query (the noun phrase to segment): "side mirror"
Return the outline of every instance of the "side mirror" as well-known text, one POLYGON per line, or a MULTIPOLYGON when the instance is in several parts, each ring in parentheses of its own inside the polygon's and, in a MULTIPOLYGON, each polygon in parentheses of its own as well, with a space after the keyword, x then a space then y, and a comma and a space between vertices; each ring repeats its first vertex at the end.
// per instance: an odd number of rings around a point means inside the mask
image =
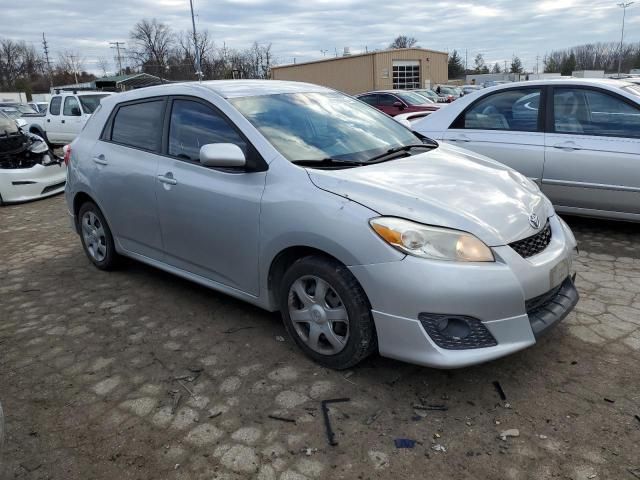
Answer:
POLYGON ((81 112, 79 107, 72 107, 71 112, 71 116, 81 116, 81 112))
POLYGON ((399 101, 397 101, 393 103, 393 106, 399 108, 400 110, 404 110, 405 107, 403 103, 399 101))
POLYGON ((200 149, 200 162, 203 166, 212 167, 235 168, 244 167, 246 164, 246 159, 244 153, 237 145, 229 143, 217 143, 204 145, 200 149))

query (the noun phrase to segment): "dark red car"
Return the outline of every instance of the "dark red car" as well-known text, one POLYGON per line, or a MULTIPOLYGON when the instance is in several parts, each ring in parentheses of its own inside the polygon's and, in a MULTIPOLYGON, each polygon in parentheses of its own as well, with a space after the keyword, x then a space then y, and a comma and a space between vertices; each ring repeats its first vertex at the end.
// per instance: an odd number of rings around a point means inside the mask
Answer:
POLYGON ((432 101, 417 93, 405 90, 382 90, 355 95, 357 98, 375 107, 391 116, 394 116, 402 113, 406 113, 426 111, 436 111, 442 106, 432 101))

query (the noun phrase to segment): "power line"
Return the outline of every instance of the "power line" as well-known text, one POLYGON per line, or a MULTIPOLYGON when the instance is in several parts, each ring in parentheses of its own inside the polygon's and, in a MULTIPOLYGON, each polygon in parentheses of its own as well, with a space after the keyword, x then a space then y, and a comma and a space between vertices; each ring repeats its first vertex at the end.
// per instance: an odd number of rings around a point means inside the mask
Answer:
POLYGON ((110 48, 114 49, 114 47, 117 51, 118 67, 119 65, 118 75, 122 74, 122 60, 120 50, 120 45, 124 46, 125 44, 124 42, 120 42, 116 41, 117 42, 109 42, 109 45, 115 45, 110 47, 110 48))

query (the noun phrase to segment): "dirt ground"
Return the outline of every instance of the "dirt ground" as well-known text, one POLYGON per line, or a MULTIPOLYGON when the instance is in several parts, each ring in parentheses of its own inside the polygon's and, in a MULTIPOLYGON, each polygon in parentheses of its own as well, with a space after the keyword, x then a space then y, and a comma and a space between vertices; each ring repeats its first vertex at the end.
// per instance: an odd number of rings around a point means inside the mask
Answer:
POLYGON ((0 209, 0 398, 6 419, 6 441, 1 456, 0 478, 13 479, 326 479, 640 479, 640 225, 568 218, 580 244, 577 284, 582 298, 575 312, 547 337, 528 350, 485 365, 453 371, 441 371, 404 364, 376 356, 348 372, 327 371, 306 359, 286 335, 278 316, 132 261, 119 271, 107 273, 96 270, 84 256, 78 237, 70 230, 62 196, 0 209), (328 446, 320 400, 349 397, 350 401, 331 405, 330 416, 338 445, 328 446), (444 405, 448 410, 417 411, 413 404, 444 405), (395 448, 394 439, 415 439, 414 448, 395 448), (502 432, 517 428, 519 436, 500 438, 502 432), (502 401, 494 385, 498 381, 507 398, 502 401))

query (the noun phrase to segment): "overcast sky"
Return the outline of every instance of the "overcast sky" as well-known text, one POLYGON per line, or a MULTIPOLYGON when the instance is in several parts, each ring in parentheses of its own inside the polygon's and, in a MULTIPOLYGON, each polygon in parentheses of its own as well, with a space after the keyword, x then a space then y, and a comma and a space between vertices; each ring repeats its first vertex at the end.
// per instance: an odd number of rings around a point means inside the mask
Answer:
MULTIPOLYGON (((319 0, 303 2, 252 0, 194 0, 198 28, 209 30, 217 45, 240 49, 250 46, 253 41, 272 44, 278 63, 312 60, 338 51, 340 55, 344 47, 350 47, 352 53, 387 47, 396 35, 403 34, 416 37, 422 47, 446 51, 456 49, 464 55, 467 49, 469 66, 477 53, 483 53, 487 63, 510 61, 513 54, 519 55, 528 71, 534 68, 537 54, 541 59, 546 51, 592 42, 620 40, 622 9, 616 6, 619 0, 487 0, 474 2, 361 0, 319 0)), ((44 31, 55 59, 57 51, 72 50, 80 52, 86 68, 97 73, 97 58, 106 57, 114 70, 113 52, 109 48, 109 41, 127 41, 132 26, 140 19, 154 17, 177 30, 190 29, 189 0, 34 0, 28 2, 7 0, 3 2, 0 36, 31 42, 39 49, 44 31)), ((625 41, 640 42, 640 1, 627 9, 625 41)))

